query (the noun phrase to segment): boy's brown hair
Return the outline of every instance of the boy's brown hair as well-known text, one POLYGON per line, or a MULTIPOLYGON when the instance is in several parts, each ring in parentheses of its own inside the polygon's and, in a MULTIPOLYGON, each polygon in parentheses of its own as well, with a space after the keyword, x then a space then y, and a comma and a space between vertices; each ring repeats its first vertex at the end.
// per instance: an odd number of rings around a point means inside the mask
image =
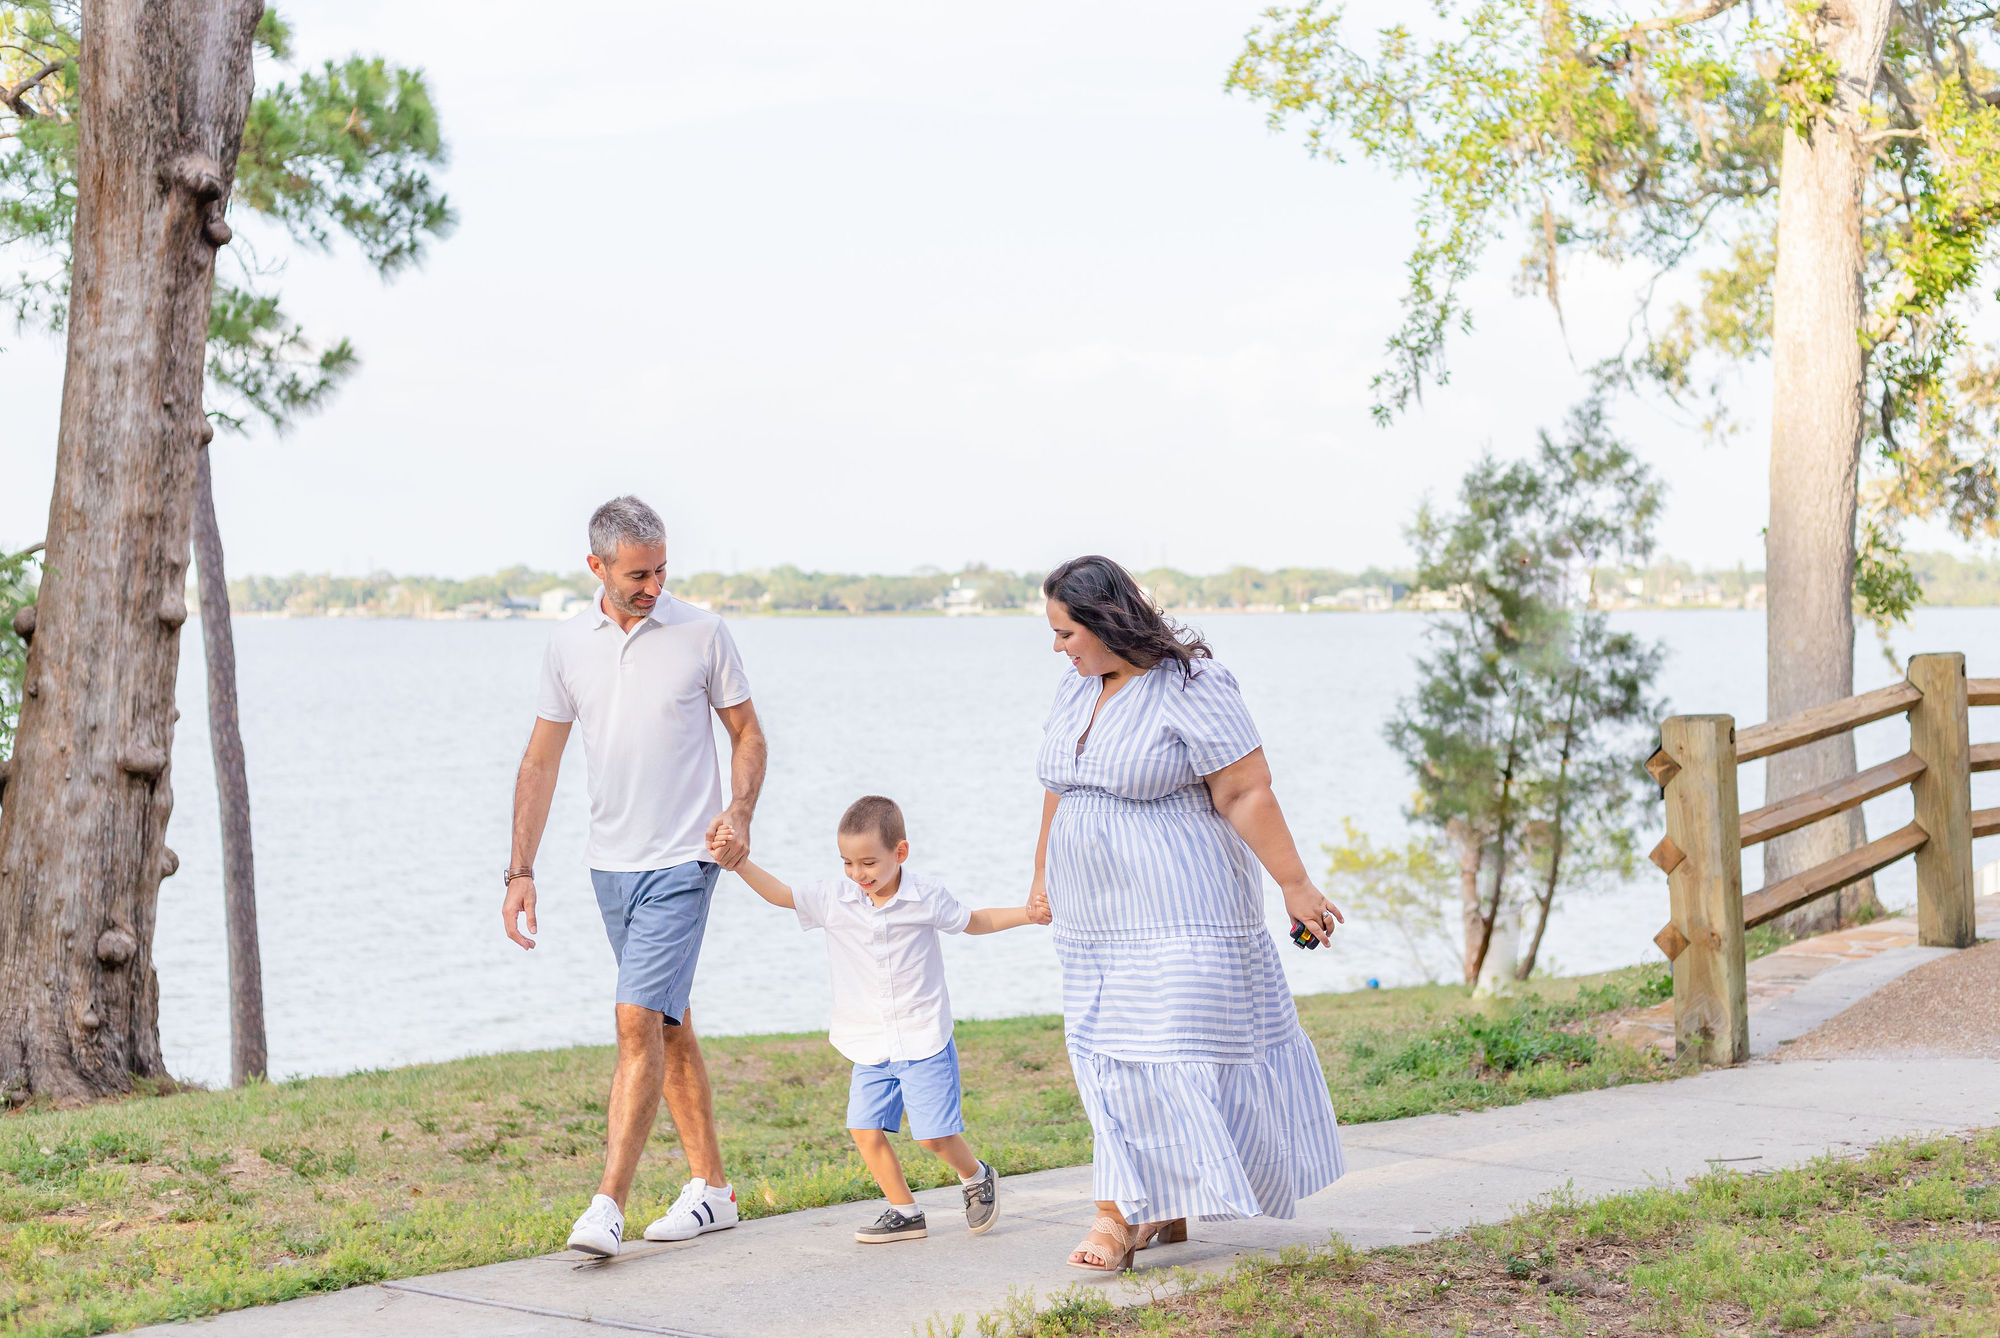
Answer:
POLYGON ((872 832, 880 837, 885 847, 891 850, 906 839, 905 821, 899 806, 891 799, 877 795, 866 795, 851 804, 839 820, 838 835, 858 835, 872 832))

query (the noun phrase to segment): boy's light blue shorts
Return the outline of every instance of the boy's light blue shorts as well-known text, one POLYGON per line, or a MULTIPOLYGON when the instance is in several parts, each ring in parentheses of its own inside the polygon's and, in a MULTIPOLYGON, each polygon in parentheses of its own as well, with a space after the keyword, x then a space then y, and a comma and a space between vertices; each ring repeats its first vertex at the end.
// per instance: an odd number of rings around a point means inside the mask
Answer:
POLYGON ((713 893, 721 871, 719 865, 705 861, 692 861, 660 870, 633 872, 590 871, 608 937, 619 969, 616 1001, 659 1011, 670 1025, 680 1025, 684 1018, 713 893))
POLYGON ((913 1139, 940 1138, 963 1132, 959 1063, 954 1039, 941 1051, 925 1059, 853 1066, 846 1127, 897 1131, 907 1108, 913 1139))

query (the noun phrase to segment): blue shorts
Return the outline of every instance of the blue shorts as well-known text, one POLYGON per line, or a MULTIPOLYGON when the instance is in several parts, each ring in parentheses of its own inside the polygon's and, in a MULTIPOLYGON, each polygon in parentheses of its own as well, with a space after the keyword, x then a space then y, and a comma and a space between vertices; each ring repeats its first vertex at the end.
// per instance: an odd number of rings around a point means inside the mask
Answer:
POLYGON ((684 1018, 713 893, 721 867, 708 861, 692 861, 660 870, 633 872, 591 871, 592 882, 619 972, 615 1001, 659 1011, 668 1024, 679 1025, 684 1018))
POLYGON ((959 1063, 954 1039, 941 1051, 925 1059, 853 1066, 847 1117, 847 1128, 897 1131, 907 1108, 913 1139, 940 1138, 963 1132, 959 1063))

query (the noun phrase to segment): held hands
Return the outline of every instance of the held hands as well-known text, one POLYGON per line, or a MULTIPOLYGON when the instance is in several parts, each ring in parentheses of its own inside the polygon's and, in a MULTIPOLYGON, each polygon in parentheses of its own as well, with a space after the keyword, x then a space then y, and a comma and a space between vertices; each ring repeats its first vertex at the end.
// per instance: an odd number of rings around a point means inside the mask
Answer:
POLYGON ((1038 872, 1033 880, 1026 908, 1030 923, 1045 926, 1052 923, 1052 913, 1046 890, 1044 875, 1038 872))
POLYGON ((749 855, 749 818, 729 809, 713 818, 707 833, 708 850, 723 869, 735 871, 749 855))
POLYGON ((536 915, 537 893, 532 875, 511 879, 507 884, 503 907, 503 924, 507 936, 524 949, 531 950, 537 945, 532 936, 538 933, 536 915), (519 919, 525 913, 526 933, 519 932, 519 919))
POLYGON ((1281 889, 1286 909, 1293 920, 1304 927, 1305 931, 1321 944, 1329 943, 1335 924, 1344 924, 1344 916, 1337 906, 1324 896, 1310 881, 1302 880, 1281 889))

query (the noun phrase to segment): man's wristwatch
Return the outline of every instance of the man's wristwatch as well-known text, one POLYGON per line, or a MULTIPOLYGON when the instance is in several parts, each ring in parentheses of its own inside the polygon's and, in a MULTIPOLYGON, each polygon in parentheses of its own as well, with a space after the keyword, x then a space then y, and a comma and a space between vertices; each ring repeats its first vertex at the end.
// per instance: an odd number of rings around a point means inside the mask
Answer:
POLYGON ((532 866, 523 866, 516 868, 510 868, 504 871, 503 887, 511 887, 512 882, 517 878, 524 877, 532 878, 534 873, 532 866))

